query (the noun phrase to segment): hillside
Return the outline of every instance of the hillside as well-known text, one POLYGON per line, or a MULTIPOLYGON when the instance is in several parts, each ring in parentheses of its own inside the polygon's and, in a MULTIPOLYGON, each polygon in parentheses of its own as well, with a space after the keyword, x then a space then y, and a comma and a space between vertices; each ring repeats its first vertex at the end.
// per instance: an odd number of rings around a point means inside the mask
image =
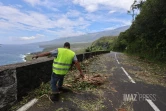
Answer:
POLYGON ((114 46, 116 39, 117 41, 117 36, 106 36, 102 37, 92 43, 92 45, 86 49, 86 52, 92 51, 105 50, 109 50, 109 51, 113 50, 113 46, 114 46))
POLYGON ((56 44, 62 44, 67 41, 71 43, 78 43, 82 42, 80 43, 86 42, 84 43, 91 42, 92 42, 100 38, 100 37, 107 36, 117 36, 121 33, 119 32, 123 32, 129 28, 129 26, 123 26, 125 27, 121 27, 113 30, 108 30, 99 32, 86 34, 78 36, 68 37, 61 37, 61 38, 50 41, 38 43, 41 47, 47 47, 51 45, 56 45, 54 44, 58 45, 56 44))
POLYGON ((129 29, 123 33, 122 32, 118 38, 117 46, 116 47, 116 51, 124 51, 130 54, 139 56, 142 58, 148 59, 154 61, 162 61, 162 62, 166 61, 166 17, 166 6, 165 8, 166 3, 165 0, 146 0, 146 2, 141 5, 143 7, 138 7, 139 10, 140 8, 140 13, 135 19, 135 20, 129 29))

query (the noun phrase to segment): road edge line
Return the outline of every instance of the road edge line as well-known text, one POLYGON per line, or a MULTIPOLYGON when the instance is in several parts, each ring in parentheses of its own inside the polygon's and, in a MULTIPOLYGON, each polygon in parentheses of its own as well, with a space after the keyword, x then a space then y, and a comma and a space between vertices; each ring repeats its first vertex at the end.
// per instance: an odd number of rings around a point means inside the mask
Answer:
POLYGON ((160 111, 158 107, 154 104, 152 100, 148 99, 146 99, 146 100, 154 110, 155 111, 160 111))
POLYGON ((23 106, 16 111, 26 111, 27 110, 32 106, 39 100, 35 98, 33 99, 23 106))
POLYGON ((124 72, 125 73, 132 83, 136 83, 127 72, 123 67, 121 67, 124 72))
POLYGON ((117 55, 115 52, 115 58, 118 64, 120 64, 118 60, 116 55, 117 55))

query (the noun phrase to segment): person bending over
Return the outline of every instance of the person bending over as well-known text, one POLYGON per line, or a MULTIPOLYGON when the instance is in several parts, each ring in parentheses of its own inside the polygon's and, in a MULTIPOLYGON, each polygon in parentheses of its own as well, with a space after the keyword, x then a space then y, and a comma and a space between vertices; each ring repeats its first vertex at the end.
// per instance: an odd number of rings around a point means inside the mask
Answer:
POLYGON ((65 44, 64 42, 64 47, 62 48, 58 48, 53 50, 49 52, 46 52, 38 54, 32 57, 32 59, 36 58, 37 59, 38 57, 42 57, 52 55, 55 57, 53 61, 52 70, 51 80, 51 84, 52 94, 48 97, 50 97, 51 101, 56 102, 54 101, 58 101, 59 97, 59 91, 63 90, 63 86, 62 88, 64 77, 68 72, 73 62, 75 63, 75 65, 79 71, 80 73, 80 75, 83 79, 84 75, 80 67, 80 65, 78 61, 75 53, 71 50, 70 49, 70 44, 71 43, 67 42, 65 44))

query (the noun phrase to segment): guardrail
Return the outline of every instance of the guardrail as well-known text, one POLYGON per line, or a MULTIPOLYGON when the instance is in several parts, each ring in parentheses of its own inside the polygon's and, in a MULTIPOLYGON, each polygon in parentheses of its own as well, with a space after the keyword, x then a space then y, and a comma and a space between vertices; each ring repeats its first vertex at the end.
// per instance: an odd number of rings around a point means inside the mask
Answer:
MULTIPOLYGON (((36 60, 32 62, 27 62, 14 64, 2 66, 0 68, 0 110, 2 111, 6 111, 16 102, 22 99, 22 97, 26 95, 31 91, 38 87, 39 87, 42 82, 48 82, 50 79, 52 72, 52 66, 53 58, 50 58, 46 60, 36 60)), ((78 61, 81 62, 86 59, 91 58, 89 57, 95 56, 101 54, 108 53, 111 51, 99 51, 95 52, 91 52, 82 54, 78 54, 77 57, 78 61)))

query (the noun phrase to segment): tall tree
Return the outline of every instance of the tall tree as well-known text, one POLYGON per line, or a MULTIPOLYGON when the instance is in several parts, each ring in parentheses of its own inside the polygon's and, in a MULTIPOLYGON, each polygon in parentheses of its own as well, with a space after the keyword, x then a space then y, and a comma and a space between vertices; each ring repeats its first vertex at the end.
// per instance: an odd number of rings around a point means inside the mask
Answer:
POLYGON ((136 15, 136 11, 140 10, 141 11, 143 5, 145 1, 146 0, 140 0, 138 3, 137 0, 134 0, 133 4, 131 6, 129 12, 128 10, 128 14, 132 15, 132 19, 133 23, 137 14, 136 15))
MULTIPOLYGON (((125 42, 125 46, 128 47, 123 50, 127 50, 125 51, 132 54, 136 54, 142 57, 152 59, 164 61, 165 60, 166 62, 166 6, 166 1, 164 0, 148 0, 143 3, 143 5, 138 5, 132 5, 133 9, 140 8, 140 6, 141 6, 140 13, 140 14, 135 17, 135 20, 129 29, 123 33, 118 37, 117 44, 120 45, 122 45, 119 43, 124 43, 124 42, 121 41, 125 41, 125 42)), ((119 47, 117 46, 116 46, 117 48, 119 47)))

